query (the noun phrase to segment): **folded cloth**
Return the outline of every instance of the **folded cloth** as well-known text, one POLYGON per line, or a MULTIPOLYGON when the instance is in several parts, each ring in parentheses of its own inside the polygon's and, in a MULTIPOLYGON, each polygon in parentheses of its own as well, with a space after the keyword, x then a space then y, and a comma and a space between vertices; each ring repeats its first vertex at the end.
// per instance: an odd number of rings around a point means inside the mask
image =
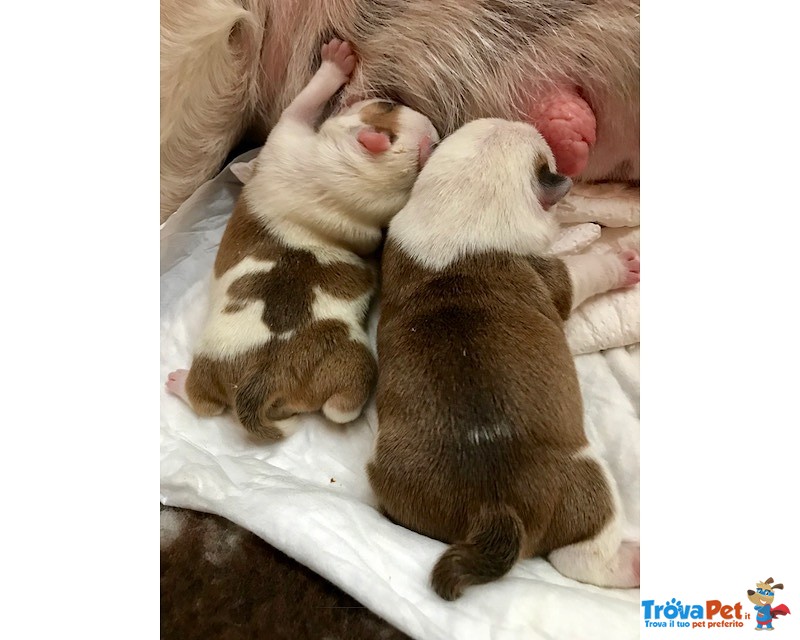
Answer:
MULTIPOLYGON (((603 184, 599 185, 578 185, 552 210, 563 226, 552 248, 552 253, 561 256, 585 253, 601 253, 631 249, 640 250, 639 221, 639 189, 621 184, 603 184)), ((640 341, 640 284, 630 288, 604 293, 589 299, 574 311, 564 326, 571 352, 576 355, 635 344, 640 341)))

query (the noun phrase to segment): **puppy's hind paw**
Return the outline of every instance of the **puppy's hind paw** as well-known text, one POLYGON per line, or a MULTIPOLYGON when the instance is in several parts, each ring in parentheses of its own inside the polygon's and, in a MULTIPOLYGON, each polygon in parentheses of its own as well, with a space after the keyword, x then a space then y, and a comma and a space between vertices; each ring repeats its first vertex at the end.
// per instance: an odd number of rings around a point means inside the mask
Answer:
POLYGON ((634 250, 626 250, 617 255, 623 267, 621 279, 618 288, 623 288, 632 286, 640 282, 640 257, 638 252, 634 250))
POLYGON ((166 385, 166 390, 188 402, 185 388, 186 380, 190 370, 180 369, 169 373, 165 387, 166 385))

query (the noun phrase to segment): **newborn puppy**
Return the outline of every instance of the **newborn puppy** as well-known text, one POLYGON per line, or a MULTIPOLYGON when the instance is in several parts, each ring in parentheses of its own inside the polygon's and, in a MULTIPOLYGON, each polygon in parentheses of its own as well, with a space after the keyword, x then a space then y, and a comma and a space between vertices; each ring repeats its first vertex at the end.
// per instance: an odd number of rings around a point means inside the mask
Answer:
POLYGON ((408 199, 413 182, 438 135, 428 119, 411 109, 379 100, 362 101, 323 123, 317 132, 314 126, 328 100, 346 83, 357 62, 349 45, 334 39, 322 47, 322 63, 316 74, 283 114, 260 153, 252 176, 244 188, 219 246, 214 267, 210 316, 190 369, 170 373, 167 390, 185 399, 200 416, 218 415, 230 406, 245 429, 268 439, 281 439, 292 415, 320 410, 332 421, 344 424, 358 417, 374 386, 376 365, 366 337, 365 320, 376 279, 374 269, 364 258, 376 250, 382 238, 382 229, 408 199))
POLYGON ((545 555, 562 574, 580 581, 608 587, 635 587, 639 580, 639 546, 621 543, 619 501, 616 487, 603 462, 590 450, 583 426, 582 400, 576 371, 563 331, 563 322, 574 308, 591 295, 639 282, 638 254, 632 253, 554 258, 546 255, 559 226, 547 209, 567 193, 572 181, 555 173, 554 157, 541 135, 530 124, 494 119, 472 121, 442 141, 419 176, 408 203, 391 222, 383 255, 381 315, 378 330, 379 379, 377 389, 378 433, 374 458, 368 465, 369 479, 384 512, 397 524, 453 544, 433 568, 432 586, 443 599, 457 599, 465 587, 497 579, 510 570, 518 558, 545 555))

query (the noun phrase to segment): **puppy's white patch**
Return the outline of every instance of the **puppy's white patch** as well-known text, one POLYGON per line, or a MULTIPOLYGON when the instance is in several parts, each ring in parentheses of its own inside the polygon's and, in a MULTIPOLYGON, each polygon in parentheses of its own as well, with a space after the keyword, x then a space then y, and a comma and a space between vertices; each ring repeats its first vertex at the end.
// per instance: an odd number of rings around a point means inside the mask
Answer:
POLYGON ((526 255, 547 253, 558 231, 558 224, 553 215, 545 211, 540 203, 541 188, 536 178, 537 167, 544 163, 554 172, 555 164, 552 152, 536 129, 528 124, 495 119, 481 119, 469 123, 444 140, 433 153, 417 179, 408 203, 393 219, 389 228, 389 237, 398 243, 406 254, 428 269, 439 270, 465 256, 490 252, 504 252, 526 255))
POLYGON ((511 438, 511 432, 499 424, 494 423, 471 427, 467 432, 467 441, 476 446, 480 446, 495 443, 500 440, 511 438))
POLYGON ((351 422, 360 416, 362 411, 362 407, 360 407, 355 410, 348 412, 341 411, 332 406, 331 401, 329 400, 325 402, 322 408, 323 414, 330 420, 338 424, 345 424, 351 422))
POLYGON ((588 299, 596 295, 618 287, 623 280, 625 273, 624 267, 617 254, 581 254, 566 256, 562 258, 568 270, 572 287, 572 306, 573 310, 588 299))
POLYGON ((290 417, 274 422, 274 426, 281 430, 286 438, 295 434, 300 429, 303 424, 302 416, 290 416, 290 417))
POLYGON ((618 588, 631 588, 639 586, 639 544, 634 542, 623 542, 622 537, 623 524, 622 507, 616 482, 606 463, 592 447, 588 446, 573 455, 574 459, 592 459, 601 469, 613 502, 613 515, 598 534, 592 538, 556 550, 550 553, 548 560, 561 574, 582 582, 602 586, 618 588))
POLYGON ((263 324, 262 317, 265 303, 261 301, 242 302, 231 298, 227 292, 232 283, 242 276, 254 274, 266 274, 274 268, 276 261, 264 261, 247 257, 223 274, 221 278, 213 278, 211 289, 211 307, 207 324, 197 350, 197 354, 219 359, 230 358, 264 344, 275 335, 263 324), (229 304, 243 305, 241 310, 232 312, 223 312, 229 304))
POLYGON ((312 308, 312 316, 315 321, 330 320, 337 320, 346 324, 350 331, 350 338, 359 342, 367 344, 366 334, 361 324, 366 316, 372 292, 368 292, 355 299, 346 299, 338 298, 323 291, 318 287, 314 287, 314 300, 312 308))

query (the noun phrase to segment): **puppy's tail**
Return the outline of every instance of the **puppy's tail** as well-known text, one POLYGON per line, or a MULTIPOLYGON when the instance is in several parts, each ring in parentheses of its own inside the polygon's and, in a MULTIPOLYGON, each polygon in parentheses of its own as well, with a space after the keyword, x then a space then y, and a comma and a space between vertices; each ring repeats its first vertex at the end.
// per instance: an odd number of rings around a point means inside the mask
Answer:
POLYGON ((254 367, 243 376, 234 395, 234 411, 241 424, 251 433, 269 440, 281 440, 285 434, 273 422, 273 416, 269 415, 272 405, 275 401, 275 394, 272 390, 271 377, 267 375, 263 369, 254 367))
POLYGON ((482 584, 498 579, 510 570, 520 555, 524 527, 517 513, 509 506, 500 504, 482 507, 478 516, 471 522, 466 541, 452 545, 437 562, 432 572, 431 583, 433 588, 443 599, 452 601, 461 596, 465 588, 471 585, 482 584))

